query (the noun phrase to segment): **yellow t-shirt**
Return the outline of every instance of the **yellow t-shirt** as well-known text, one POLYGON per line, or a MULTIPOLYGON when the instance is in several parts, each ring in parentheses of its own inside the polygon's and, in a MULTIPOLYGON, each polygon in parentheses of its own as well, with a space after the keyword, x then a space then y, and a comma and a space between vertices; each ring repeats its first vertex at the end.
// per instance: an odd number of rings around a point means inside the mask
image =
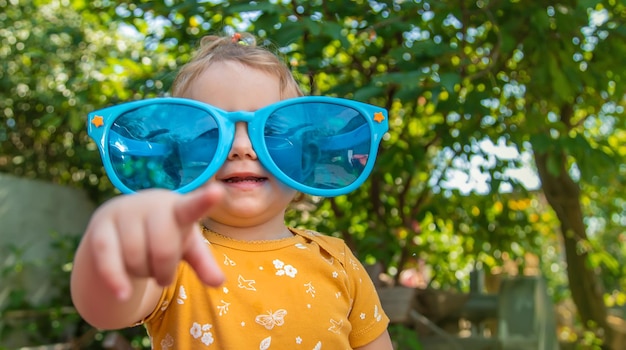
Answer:
POLYGON ((205 230, 204 235, 226 277, 226 282, 218 288, 207 287, 198 280, 193 270, 185 263, 180 264, 175 282, 164 290, 157 307, 145 322, 154 349, 329 349, 336 350, 360 347, 374 340, 386 330, 389 320, 384 313, 372 282, 363 267, 342 240, 306 230, 293 230, 293 237, 272 241, 239 241, 205 230))

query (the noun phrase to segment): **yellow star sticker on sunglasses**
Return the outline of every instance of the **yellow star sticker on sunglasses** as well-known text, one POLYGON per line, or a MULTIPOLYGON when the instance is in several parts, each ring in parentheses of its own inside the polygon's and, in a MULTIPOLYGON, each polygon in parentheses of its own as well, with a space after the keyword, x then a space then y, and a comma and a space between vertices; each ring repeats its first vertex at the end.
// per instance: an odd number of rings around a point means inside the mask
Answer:
POLYGON ((378 112, 374 113, 374 118, 373 118, 376 122, 381 123, 385 118, 382 112, 378 112))
POLYGON ((103 117, 98 115, 96 115, 92 118, 91 123, 96 127, 100 127, 104 125, 103 117))

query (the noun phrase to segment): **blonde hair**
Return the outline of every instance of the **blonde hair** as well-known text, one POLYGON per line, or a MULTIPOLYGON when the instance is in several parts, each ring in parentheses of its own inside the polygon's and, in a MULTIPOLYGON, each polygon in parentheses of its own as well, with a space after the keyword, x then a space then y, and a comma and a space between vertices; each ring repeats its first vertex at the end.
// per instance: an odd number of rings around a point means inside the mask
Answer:
POLYGON ((295 80, 292 73, 286 65, 277 55, 266 48, 257 46, 255 37, 248 33, 235 33, 232 37, 224 36, 206 36, 201 39, 200 46, 192 60, 183 66, 174 80, 172 87, 172 94, 179 97, 183 96, 190 85, 198 76, 214 62, 227 61, 234 61, 279 77, 280 97, 293 96, 303 96, 302 92, 295 80))

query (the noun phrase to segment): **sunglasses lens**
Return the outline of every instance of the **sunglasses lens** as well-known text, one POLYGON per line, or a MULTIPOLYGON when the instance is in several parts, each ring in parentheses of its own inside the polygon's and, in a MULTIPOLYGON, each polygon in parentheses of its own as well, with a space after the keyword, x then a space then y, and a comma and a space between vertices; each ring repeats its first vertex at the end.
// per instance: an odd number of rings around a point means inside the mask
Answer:
POLYGON ((370 125, 365 116, 355 109, 338 104, 319 102, 310 102, 290 105, 278 109, 267 120, 264 132, 267 149, 276 166, 289 178, 304 185, 318 189, 339 189, 347 187, 360 177, 368 163, 371 143, 371 134, 370 125))
POLYGON ((200 176, 208 167, 214 158, 219 140, 218 126, 213 117, 206 111, 192 106, 170 103, 162 103, 143 106, 124 113, 118 117, 112 125, 109 133, 108 146, 111 164, 116 175, 125 186, 134 191, 151 188, 161 188, 175 190, 182 188, 200 176))

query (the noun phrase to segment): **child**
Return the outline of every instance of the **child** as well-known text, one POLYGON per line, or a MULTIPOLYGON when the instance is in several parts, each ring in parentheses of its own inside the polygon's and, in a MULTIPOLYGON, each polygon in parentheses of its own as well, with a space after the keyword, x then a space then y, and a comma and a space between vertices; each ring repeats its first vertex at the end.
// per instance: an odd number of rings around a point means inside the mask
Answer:
POLYGON ((380 138, 386 130, 386 111, 354 101, 324 97, 304 97, 288 69, 272 52, 256 46, 253 36, 236 34, 232 37, 205 37, 195 58, 182 68, 173 85, 174 97, 137 101, 109 108, 89 114, 89 132, 100 148, 106 170, 113 183, 124 193, 102 205, 93 215, 76 254, 71 281, 72 300, 80 314, 88 323, 103 329, 116 329, 144 323, 155 349, 393 349, 386 329, 388 321, 367 273, 342 240, 310 231, 285 227, 284 212, 298 191, 323 196, 344 194, 361 185, 371 170, 380 138))

